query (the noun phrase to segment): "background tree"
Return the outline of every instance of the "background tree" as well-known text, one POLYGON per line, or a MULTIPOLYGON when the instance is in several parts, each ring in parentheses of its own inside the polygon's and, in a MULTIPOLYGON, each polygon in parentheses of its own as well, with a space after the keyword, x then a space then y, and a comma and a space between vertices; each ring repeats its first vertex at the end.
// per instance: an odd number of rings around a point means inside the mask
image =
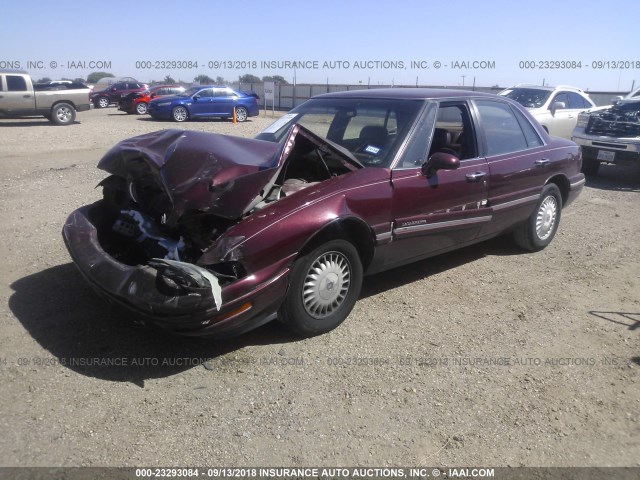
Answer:
POLYGON ((51 79, 48 77, 44 77, 36 81, 36 83, 46 83, 51 82, 51 79))
POLYGON ((271 81, 271 82, 283 84, 288 84, 289 82, 283 77, 279 75, 274 75, 272 76, 265 76, 262 78, 263 82, 271 81))
POLYGON ((224 84, 229 83, 221 76, 217 76, 215 82, 215 83, 220 84, 224 84))
POLYGON ((174 79, 169 75, 167 75, 164 79, 164 83, 170 84, 174 84, 177 83, 175 79, 174 79))
POLYGON ((200 74, 194 78, 194 81, 197 82, 202 85, 212 84, 216 82, 213 79, 207 75, 203 74, 200 74))
POLYGON ((242 83, 251 83, 249 84, 256 83, 262 83, 261 79, 258 77, 254 75, 250 74, 245 74, 239 77, 239 82, 242 83))
POLYGON ((116 77, 112 74, 107 72, 91 72, 87 77, 87 82, 90 83, 97 83, 101 78, 108 77, 116 77))

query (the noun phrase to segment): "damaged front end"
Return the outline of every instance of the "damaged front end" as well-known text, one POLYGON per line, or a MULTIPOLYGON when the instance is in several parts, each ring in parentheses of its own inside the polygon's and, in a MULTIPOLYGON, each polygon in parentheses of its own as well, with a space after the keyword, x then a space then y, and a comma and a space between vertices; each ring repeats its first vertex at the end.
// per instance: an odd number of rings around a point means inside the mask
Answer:
POLYGON ((311 184, 362 167, 334 147, 296 124, 284 143, 278 143, 191 131, 167 130, 125 140, 110 150, 99 163, 98 167, 112 174, 99 184, 103 190, 103 199, 73 212, 63 227, 63 237, 74 262, 94 289, 111 300, 145 315, 163 328, 185 334, 235 335, 272 319, 286 292, 286 266, 274 259, 275 268, 261 276, 247 271, 239 246, 246 237, 227 232, 254 212, 311 184), (303 164, 310 155, 340 158, 335 164, 325 162, 319 173, 305 179, 289 179, 287 172, 310 171, 303 164), (282 168, 285 163, 290 164, 293 158, 301 165, 282 168))
POLYGON ((588 123, 585 129, 585 133, 595 135, 617 138, 629 138, 640 137, 640 101, 623 101, 607 109, 593 113, 589 116, 588 123))

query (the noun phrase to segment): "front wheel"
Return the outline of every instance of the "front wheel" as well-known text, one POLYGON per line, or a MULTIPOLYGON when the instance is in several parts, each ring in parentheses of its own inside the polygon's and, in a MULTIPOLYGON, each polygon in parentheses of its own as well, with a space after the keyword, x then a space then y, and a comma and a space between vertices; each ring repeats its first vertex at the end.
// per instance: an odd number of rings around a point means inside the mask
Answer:
POLYGON ((524 249, 531 251, 538 251, 544 249, 551 242, 557 231, 561 216, 562 204, 562 199, 561 192, 555 184, 547 184, 543 189, 540 199, 529 219, 515 230, 514 235, 514 239, 517 244, 524 249))
POLYGON ((136 105, 136 112, 141 115, 143 115, 147 113, 147 105, 145 102, 141 102, 136 105))
POLYGON ((188 112, 186 108, 181 106, 177 106, 179 107, 175 107, 172 111, 172 117, 174 121, 179 122, 183 122, 187 120, 188 118, 188 112))
POLYGON ((237 122, 245 122, 248 117, 248 113, 245 107, 236 107, 235 112, 237 122))
POLYGON ((108 98, 106 97, 101 97, 95 102, 95 106, 99 108, 106 108, 108 107, 110 103, 108 98))
POLYGON ((59 103, 54 106, 51 111, 50 118, 49 116, 50 121, 57 125, 67 125, 71 124, 75 121, 75 117, 76 113, 74 107, 67 103, 59 103))
POLYGON ((345 320, 353 308, 358 298, 362 284, 363 268, 356 248, 350 243, 344 240, 333 240, 316 248, 296 261, 291 272, 289 291, 281 309, 282 319, 287 328, 302 336, 312 336, 325 333, 335 328, 345 320))

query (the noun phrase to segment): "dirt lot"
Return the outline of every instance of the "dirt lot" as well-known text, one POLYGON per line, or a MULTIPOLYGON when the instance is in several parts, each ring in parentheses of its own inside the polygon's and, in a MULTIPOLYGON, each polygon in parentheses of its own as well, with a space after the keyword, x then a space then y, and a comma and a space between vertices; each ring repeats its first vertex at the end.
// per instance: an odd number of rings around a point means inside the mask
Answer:
MULTIPOLYGON (((365 279, 364 291, 351 316, 338 330, 304 341, 285 334, 275 322, 231 341, 190 340, 153 333, 131 323, 132 315, 103 303, 84 283, 69 259, 59 231, 70 210, 100 197, 94 187, 105 175, 94 166, 112 144, 128 136, 176 126, 124 114, 111 109, 80 113, 76 125, 56 128, 43 120, 0 120, 0 236, 4 249, 0 271, 0 466, 200 465, 237 466, 464 466, 639 466, 640 457, 640 170, 604 166, 576 203, 564 211, 559 233, 549 248, 537 254, 523 254, 505 238, 365 279)), ((272 121, 261 117, 236 126, 227 121, 188 122, 184 128, 252 136, 272 121)))

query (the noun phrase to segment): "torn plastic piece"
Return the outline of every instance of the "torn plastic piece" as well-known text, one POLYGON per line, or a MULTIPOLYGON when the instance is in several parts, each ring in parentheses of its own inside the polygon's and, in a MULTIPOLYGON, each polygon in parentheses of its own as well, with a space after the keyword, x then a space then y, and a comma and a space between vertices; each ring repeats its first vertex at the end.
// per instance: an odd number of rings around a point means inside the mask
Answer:
POLYGON ((169 269, 185 275, 191 280, 195 282, 197 286, 201 288, 206 286, 206 282, 208 283, 212 293, 216 308, 219 311, 222 305, 221 290, 217 277, 206 269, 193 264, 167 259, 152 258, 147 265, 157 269, 162 275, 163 269, 169 269))

